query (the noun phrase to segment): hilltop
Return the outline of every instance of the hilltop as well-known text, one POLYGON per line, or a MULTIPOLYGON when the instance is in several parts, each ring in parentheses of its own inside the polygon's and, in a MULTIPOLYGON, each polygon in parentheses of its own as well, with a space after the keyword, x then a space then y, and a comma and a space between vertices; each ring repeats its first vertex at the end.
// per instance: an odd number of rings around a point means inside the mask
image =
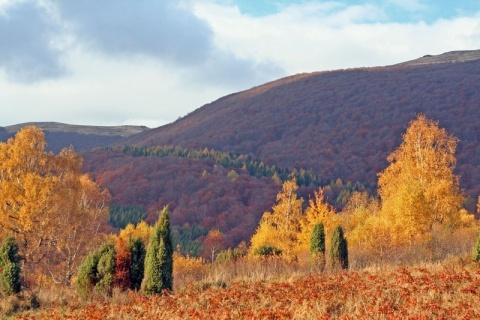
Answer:
POLYGON ((267 163, 289 168, 312 168, 318 175, 326 180, 340 178, 345 181, 360 182, 375 184, 377 173, 386 167, 386 157, 398 146, 407 125, 417 114, 424 113, 428 118, 439 121, 440 125, 459 138, 458 159, 458 172, 461 176, 462 187, 472 195, 480 193, 480 146, 479 142, 480 98, 480 51, 458 51, 386 67, 363 68, 295 75, 221 98, 168 125, 137 134, 118 142, 123 145, 131 144, 148 146, 159 145, 172 145, 201 149, 206 147, 210 149, 251 154, 267 163))
POLYGON ((43 129, 45 133, 48 144, 48 149, 58 153, 62 148, 72 146, 78 151, 87 151, 99 147, 103 147, 120 140, 131 135, 148 130, 145 126, 101 126, 73 125, 54 122, 32 122, 0 127, 0 141, 5 141, 11 137, 23 127, 32 125, 43 129))
MULTIPOLYGON (((99 150, 85 155, 85 169, 104 186, 110 189, 115 203, 140 205, 150 213, 149 221, 155 221, 154 213, 169 204, 173 225, 189 227, 195 225, 207 230, 215 228, 224 232, 231 245, 248 239, 254 231, 263 212, 270 209, 281 184, 267 174, 273 169, 284 168, 291 172, 311 169, 322 186, 328 185, 327 200, 341 208, 351 191, 367 189, 375 193, 377 174, 387 167, 387 156, 398 147, 409 123, 421 112, 459 139, 456 172, 460 177, 460 185, 470 197, 466 205, 469 210, 475 210, 476 199, 480 191, 480 86, 480 59, 472 59, 472 52, 458 52, 435 58, 438 63, 397 65, 384 67, 351 69, 295 75, 221 98, 200 108, 171 124, 136 134, 115 143, 120 149, 99 150), (243 167, 233 167, 209 158, 189 158, 178 154, 202 151, 205 156, 212 151, 238 155, 238 159, 258 159, 263 167, 253 170, 243 167), (121 151, 124 145, 149 146, 169 145, 181 147, 183 151, 176 155, 155 156, 142 151, 135 153, 121 151)), ((319 187, 307 183, 300 191, 300 196, 307 200, 312 191, 319 187)))

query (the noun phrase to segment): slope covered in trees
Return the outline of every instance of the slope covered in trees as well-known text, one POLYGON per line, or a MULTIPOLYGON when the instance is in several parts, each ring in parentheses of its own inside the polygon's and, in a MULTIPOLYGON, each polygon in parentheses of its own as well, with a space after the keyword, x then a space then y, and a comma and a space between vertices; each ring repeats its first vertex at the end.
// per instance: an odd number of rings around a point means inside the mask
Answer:
POLYGON ((325 187, 324 193, 332 203, 338 207, 342 207, 354 191, 366 191, 369 187, 358 183, 344 183, 340 180, 324 181, 303 169, 291 171, 261 162, 246 155, 225 153, 212 150, 201 150, 167 147, 144 148, 127 147, 102 149, 85 154, 84 170, 88 171, 95 180, 110 191, 112 198, 110 222, 114 227, 123 227, 129 222, 135 223, 142 219, 144 210, 148 213, 147 221, 151 223, 157 220, 155 214, 166 205, 171 209, 172 226, 186 227, 186 231, 199 226, 205 230, 218 229, 224 233, 227 240, 227 245, 232 246, 249 238, 255 229, 263 212, 271 207, 282 183, 293 174, 301 186, 299 194, 307 199, 309 194, 320 186, 325 187))
POLYGON ((172 145, 198 149, 208 148, 222 151, 252 154, 256 158, 285 168, 312 168, 316 175, 326 180, 340 178, 344 181, 375 183, 377 173, 386 168, 388 155, 400 144, 401 136, 409 122, 419 113, 423 113, 427 118, 439 121, 444 128, 460 139, 457 150, 457 173, 461 175, 460 186, 473 196, 480 192, 480 125, 480 86, 480 60, 462 61, 460 56, 455 63, 444 63, 440 60, 434 64, 410 65, 332 71, 292 76, 245 91, 227 96, 204 106, 171 124, 132 136, 120 143, 151 146, 162 145, 172 145))

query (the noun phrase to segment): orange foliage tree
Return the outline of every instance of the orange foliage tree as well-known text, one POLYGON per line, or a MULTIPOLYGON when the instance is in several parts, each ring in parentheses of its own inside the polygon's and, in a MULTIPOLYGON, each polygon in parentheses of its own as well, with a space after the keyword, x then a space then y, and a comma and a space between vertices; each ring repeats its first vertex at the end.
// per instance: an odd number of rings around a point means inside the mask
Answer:
POLYGON ((299 239, 299 245, 301 249, 306 250, 310 247, 311 234, 315 225, 321 222, 323 223, 327 237, 327 240, 336 226, 340 223, 340 219, 332 206, 327 203, 322 188, 314 192, 314 199, 309 199, 309 205, 305 212, 304 217, 300 220, 301 226, 301 232, 298 237, 299 239))
POLYGON ((203 242, 204 247, 202 256, 206 259, 208 259, 212 262, 214 262, 216 256, 220 251, 226 248, 225 236, 220 230, 216 229, 214 230, 210 230, 205 238, 203 242))
POLYGON ((122 237, 118 237, 116 244, 115 253, 116 251, 115 260, 115 265, 114 286, 124 290, 131 288, 130 274, 130 270, 132 259, 132 254, 130 249, 126 242, 122 237))
POLYGON ((453 172, 456 163, 455 152, 458 140, 444 129, 439 127, 437 122, 427 119, 424 115, 420 115, 412 121, 403 137, 403 141, 399 148, 388 157, 390 164, 384 171, 379 174, 378 190, 382 203, 381 212, 389 224, 393 237, 393 242, 399 244, 412 244, 417 241, 422 241, 431 231, 434 224, 440 224, 454 226, 458 223, 460 211, 464 198, 459 187, 459 179, 453 172))
POLYGON ((273 246, 281 250, 283 255, 288 258, 294 258, 298 244, 298 236, 301 229, 300 223, 302 219, 302 198, 298 198, 296 193, 298 186, 295 179, 283 182, 282 189, 277 196, 277 204, 273 206, 273 212, 264 212, 259 225, 255 233, 252 237, 250 251, 252 255, 259 248, 263 246, 273 246))
POLYGON ((0 143, 0 230, 3 234, 15 237, 18 241, 21 254, 25 257, 25 270, 31 276, 37 273, 50 276, 54 283, 69 284, 85 254, 98 244, 102 227, 107 224, 109 193, 101 189, 85 175, 81 173, 82 159, 71 149, 65 149, 57 155, 45 151, 46 144, 44 134, 41 129, 31 126, 23 129, 5 143, 0 143))
POLYGON ((138 224, 134 226, 133 224, 129 223, 125 228, 120 230, 119 235, 119 237, 123 238, 126 241, 134 239, 140 238, 145 245, 146 246, 147 244, 153 229, 153 227, 148 224, 144 221, 143 220, 138 223, 138 224))

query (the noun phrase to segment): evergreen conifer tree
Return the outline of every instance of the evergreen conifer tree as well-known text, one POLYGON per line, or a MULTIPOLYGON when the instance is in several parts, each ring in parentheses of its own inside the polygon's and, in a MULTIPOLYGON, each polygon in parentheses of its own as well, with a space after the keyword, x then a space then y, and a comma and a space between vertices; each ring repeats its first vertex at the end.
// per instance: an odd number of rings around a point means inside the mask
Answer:
POLYGON ((140 289, 143 277, 144 277, 145 252, 145 246, 141 238, 136 238, 138 239, 132 241, 130 245, 131 255, 130 275, 131 289, 138 290, 140 289))
POLYGON ((88 255, 80 266, 77 281, 77 290, 82 297, 86 298, 93 290, 104 294, 110 295, 112 293, 115 271, 115 262, 116 252, 113 244, 105 244, 98 250, 88 255))
POLYGON ((111 295, 113 287, 115 271, 115 262, 116 252, 113 244, 106 244, 101 249, 97 266, 97 277, 98 281, 95 286, 95 291, 99 292, 104 294, 111 295))
POLYGON ((99 257, 97 252, 91 252, 85 259, 80 266, 77 277, 76 286, 78 292, 81 297, 85 299, 92 291, 96 283, 97 275, 97 266, 99 257))
POLYGON ((310 246, 310 251, 312 256, 324 255, 325 253, 325 234, 324 227, 323 223, 320 222, 314 226, 311 237, 310 246))
POLYGON ((312 231, 310 242, 310 250, 312 262, 319 270, 319 271, 323 271, 325 267, 325 233, 324 226, 322 222, 315 225, 312 231))
POLYGON ((348 249, 347 240, 345 239, 343 230, 341 226, 337 226, 334 230, 332 236, 330 250, 329 254, 332 268, 336 269, 337 268, 348 269, 348 249))
POLYGON ((20 275, 21 271, 20 262, 22 258, 18 253, 19 249, 17 243, 13 237, 7 237, 6 239, 0 248, 0 293, 7 295, 9 295, 20 292, 21 288, 20 275))
POLYGON ((145 258, 144 277, 142 283, 142 291, 147 294, 159 294, 164 290, 172 290, 173 286, 173 246, 170 227, 168 207, 165 207, 161 213, 159 221, 155 224, 154 229, 149 240, 145 258))

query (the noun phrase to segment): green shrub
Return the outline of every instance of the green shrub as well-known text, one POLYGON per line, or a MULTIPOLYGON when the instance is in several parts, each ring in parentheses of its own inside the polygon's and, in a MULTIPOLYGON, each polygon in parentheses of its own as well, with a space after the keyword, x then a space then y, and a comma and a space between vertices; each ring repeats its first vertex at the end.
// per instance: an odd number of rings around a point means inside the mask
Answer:
POLYGON ((223 250, 219 253, 215 259, 215 263, 224 263, 232 261, 234 261, 239 258, 245 255, 246 254, 241 252, 237 249, 228 248, 227 250, 223 250))
POLYGON ((17 293, 21 291, 21 286, 20 277, 21 271, 20 262, 23 258, 18 254, 19 249, 17 243, 13 237, 7 237, 0 248, 0 293, 7 295, 11 295, 17 293))
POLYGON ((265 257, 273 256, 277 256, 282 254, 282 250, 273 246, 267 245, 263 245, 254 250, 254 255, 257 255, 265 257))
POLYGON ((329 255, 331 263, 333 269, 340 268, 344 269, 348 269, 348 249, 347 240, 345 239, 343 230, 341 226, 337 226, 334 230, 332 236, 330 251, 329 255))
POLYGON ((115 270, 115 250, 113 244, 105 244, 99 249, 89 254, 80 266, 79 269, 76 286, 77 290, 81 297, 85 298, 94 291, 97 292, 109 295, 112 293, 113 282, 115 270))
POLYGON ((144 272, 145 256, 146 253, 145 246, 140 237, 130 243, 131 257, 130 276, 131 288, 135 290, 139 290, 144 276, 144 272))
POLYGON ((113 244, 107 244, 101 248, 101 249, 97 266, 97 282, 94 289, 99 293, 106 294, 110 296, 112 292, 115 272, 115 255, 116 253, 113 244))
POLYGON ((168 209, 166 206, 162 211, 159 221, 155 225, 149 240, 145 258, 144 275, 141 288, 144 293, 149 294, 161 294, 163 290, 172 290, 173 286, 173 247, 171 235, 168 209))
POLYGON ((314 226, 311 236, 310 243, 310 252, 312 256, 326 255, 325 254, 325 234, 324 227, 323 223, 320 222, 314 226))

